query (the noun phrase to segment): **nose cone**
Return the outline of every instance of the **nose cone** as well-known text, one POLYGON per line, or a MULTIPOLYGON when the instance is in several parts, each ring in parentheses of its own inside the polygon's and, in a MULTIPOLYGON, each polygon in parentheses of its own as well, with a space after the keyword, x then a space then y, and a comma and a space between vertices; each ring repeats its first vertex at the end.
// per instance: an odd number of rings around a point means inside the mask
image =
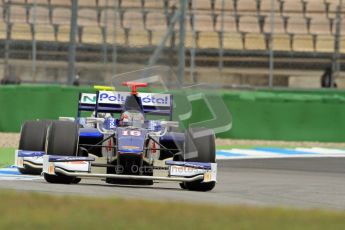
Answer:
POLYGON ((118 128, 117 129, 117 137, 118 135, 117 141, 118 151, 121 153, 131 153, 136 154, 141 153, 144 151, 145 139, 147 132, 147 130, 128 127, 120 127, 118 128))

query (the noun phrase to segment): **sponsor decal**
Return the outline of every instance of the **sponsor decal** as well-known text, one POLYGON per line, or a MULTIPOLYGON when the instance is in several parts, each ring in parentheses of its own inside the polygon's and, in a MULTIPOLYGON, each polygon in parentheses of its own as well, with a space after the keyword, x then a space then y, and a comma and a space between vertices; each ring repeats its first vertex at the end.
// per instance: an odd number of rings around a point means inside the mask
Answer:
POLYGON ((19 157, 41 157, 45 155, 45 153, 43 152, 38 152, 28 151, 22 150, 18 150, 17 155, 19 157))
MULTIPOLYGON (((169 94, 163 94, 143 93, 138 93, 138 95, 141 99, 143 106, 169 106, 171 105, 170 96, 169 94)), ((131 94, 128 92, 118 92, 100 91, 99 94, 98 103, 102 104, 112 104, 121 105, 125 103, 126 99, 131 94)))
POLYGON ((166 161, 166 165, 171 165, 182 166, 189 167, 193 168, 200 169, 210 170, 212 164, 210 163, 193 162, 174 161, 166 161))
POLYGON ((199 168, 195 168, 186 166, 172 165, 169 168, 169 175, 172 176, 177 176, 186 177, 199 175, 203 175, 204 177, 203 182, 205 182, 216 181, 217 175, 217 164, 215 163, 211 163, 211 167, 210 170, 203 169, 199 168))
POLYGON ((85 104, 96 104, 97 98, 96 94, 94 94, 82 93, 80 101, 80 103, 85 104))
POLYGON ((171 166, 170 167, 170 175, 173 176, 192 176, 202 174, 206 173, 205 172, 205 170, 201 169, 196 169, 196 168, 181 166, 173 165, 171 166))
POLYGON ((123 149, 133 150, 140 149, 138 146, 122 146, 123 149))
POLYGON ((100 103, 115 104, 124 104, 124 103, 126 99, 130 94, 130 93, 111 92, 105 91, 100 91, 99 94, 98 102, 100 103))
POLYGON ((95 159, 91 157, 67 157, 55 156, 51 155, 50 157, 49 155, 49 162, 61 162, 78 161, 94 161, 95 159))
POLYGON ((115 118, 106 118, 104 122, 104 124, 105 128, 109 130, 112 129, 116 128, 117 127, 117 123, 115 118))

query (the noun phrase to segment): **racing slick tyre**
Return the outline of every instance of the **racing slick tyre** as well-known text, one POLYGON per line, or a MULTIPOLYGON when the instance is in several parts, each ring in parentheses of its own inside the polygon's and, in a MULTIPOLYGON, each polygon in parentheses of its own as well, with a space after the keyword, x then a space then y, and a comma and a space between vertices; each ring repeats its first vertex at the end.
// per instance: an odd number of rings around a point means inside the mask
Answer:
MULTIPOLYGON (((183 154, 182 159, 184 161, 196 162, 215 163, 216 154, 215 147, 215 136, 213 130, 208 129, 204 128, 191 128, 186 132, 185 149, 185 153, 193 152, 197 151, 198 155, 190 158, 187 158, 186 154, 183 154)), ((205 183, 201 181, 195 181, 191 182, 185 182, 180 184, 181 188, 193 191, 208 191, 212 190, 215 186, 215 182, 209 182, 205 183)))
MULTIPOLYGON (((34 151, 40 151, 44 152, 45 150, 45 146, 48 126, 50 125, 51 121, 47 120, 43 120, 41 121, 28 121, 23 124, 21 129, 19 145, 19 150, 34 151)), ((42 170, 43 169, 35 168, 31 167, 25 164, 24 168, 18 168, 19 172, 23 174, 32 174, 37 175, 41 174, 42 170)))
MULTIPOLYGON (((72 156, 76 156, 78 151, 79 131, 79 127, 76 123, 68 121, 53 121, 48 130, 47 138, 46 151, 47 155, 72 156)), ((44 173, 44 177, 47 182, 52 183, 68 184, 75 183, 80 183, 80 178, 73 177, 64 175, 63 174, 51 175, 44 173)))

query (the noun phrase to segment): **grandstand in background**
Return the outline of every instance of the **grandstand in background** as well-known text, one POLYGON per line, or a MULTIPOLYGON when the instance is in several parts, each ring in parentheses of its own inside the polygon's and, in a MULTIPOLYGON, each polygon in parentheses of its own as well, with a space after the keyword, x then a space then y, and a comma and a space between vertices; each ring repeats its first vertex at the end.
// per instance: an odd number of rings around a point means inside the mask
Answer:
MULTIPOLYGON (((282 87, 320 87, 320 78, 326 68, 332 66, 332 62, 340 63, 345 52, 345 38, 341 32, 345 30, 345 20, 342 16, 338 0, 274 0, 274 9, 271 0, 187 0, 185 23, 186 34, 185 41, 186 64, 184 84, 205 83, 228 87, 235 86, 269 86, 270 73, 273 77, 273 86, 282 87), (271 65, 272 72, 268 71, 271 65)), ((82 84, 109 82, 112 75, 146 66, 168 30, 169 24, 175 12, 180 9, 180 0, 79 0, 77 13, 76 50, 76 71, 82 84)), ((0 0, 0 33, 1 61, 0 70, 6 77, 19 78, 25 82, 54 82, 63 83, 67 82, 72 10, 71 0, 0 0)), ((156 64, 168 65, 175 69, 178 64, 179 32, 178 22, 164 45, 156 64)), ((336 81, 339 88, 345 88, 345 80, 339 72, 336 81)))

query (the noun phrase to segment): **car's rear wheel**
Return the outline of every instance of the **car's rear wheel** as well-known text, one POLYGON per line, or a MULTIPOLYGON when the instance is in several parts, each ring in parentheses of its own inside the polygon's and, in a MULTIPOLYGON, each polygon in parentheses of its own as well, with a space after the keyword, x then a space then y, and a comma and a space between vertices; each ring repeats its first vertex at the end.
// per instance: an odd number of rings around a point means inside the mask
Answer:
MULTIPOLYGON (((21 129, 19 145, 19 150, 34 151, 44 152, 45 150, 45 146, 48 126, 50 125, 51 121, 47 120, 44 120, 40 121, 28 121, 23 124, 21 129)), ((42 169, 31 167, 25 164, 24 168, 18 168, 19 171, 23 174, 32 174, 37 175, 41 173, 42 169)))
MULTIPOLYGON (((181 157, 183 161, 196 162, 211 163, 215 163, 216 152, 215 149, 215 136, 213 131, 209 129, 203 128, 191 128, 186 132, 185 149, 184 153, 181 157), (193 153, 197 152, 197 155, 193 154, 193 153), (188 156, 188 153, 191 153, 190 156, 188 156)), ((180 184, 181 188, 194 191, 208 191, 212 190, 215 186, 215 182, 192 181, 194 182, 185 182, 180 184)))
MULTIPOLYGON (((47 155, 72 156, 76 156, 78 151, 79 127, 77 123, 66 121, 54 121, 51 125, 48 130, 48 134, 46 147, 46 151, 47 155)), ((51 175, 44 172, 44 177, 47 182, 52 183, 60 183, 64 184, 79 183, 81 179, 74 177, 68 176, 61 174, 51 175)))

